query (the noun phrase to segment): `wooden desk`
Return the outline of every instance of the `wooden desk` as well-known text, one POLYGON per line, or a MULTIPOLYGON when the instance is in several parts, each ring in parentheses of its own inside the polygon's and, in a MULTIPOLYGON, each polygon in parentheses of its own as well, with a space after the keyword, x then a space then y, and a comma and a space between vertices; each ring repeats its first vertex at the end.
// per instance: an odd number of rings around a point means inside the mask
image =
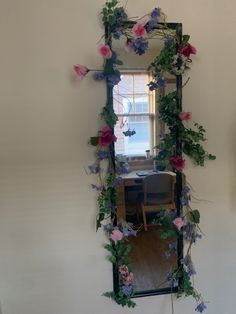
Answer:
MULTIPOLYGON (((136 171, 131 171, 130 173, 122 175, 123 180, 123 185, 119 187, 118 195, 117 212, 118 219, 121 219, 126 220, 126 205, 125 196, 126 188, 129 187, 137 187, 137 192, 138 190, 142 193, 143 179, 146 177, 137 175, 137 172, 139 172, 139 170, 134 170, 136 171)), ((147 172, 148 174, 149 175, 157 173, 149 169, 147 170, 142 170, 144 169, 140 170, 143 172, 147 172)), ((174 172, 162 171, 158 173, 165 173, 170 174, 174 176, 176 175, 174 172)))

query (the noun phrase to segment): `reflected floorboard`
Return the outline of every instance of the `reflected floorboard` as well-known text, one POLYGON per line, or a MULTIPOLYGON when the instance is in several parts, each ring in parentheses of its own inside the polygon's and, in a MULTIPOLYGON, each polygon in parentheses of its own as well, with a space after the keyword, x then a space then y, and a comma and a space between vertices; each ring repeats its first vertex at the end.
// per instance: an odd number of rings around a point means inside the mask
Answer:
POLYGON ((132 250, 130 254, 130 258, 135 279, 134 283, 135 285, 135 291, 138 292, 146 290, 152 290, 169 287, 169 284, 166 280, 167 274, 169 271, 177 266, 177 255, 173 254, 167 259, 163 257, 163 253, 168 250, 168 245, 174 241, 170 239, 166 240, 160 239, 160 232, 159 228, 155 226, 149 227, 147 232, 143 231, 140 231, 137 236, 130 238, 130 242, 132 246, 132 250))

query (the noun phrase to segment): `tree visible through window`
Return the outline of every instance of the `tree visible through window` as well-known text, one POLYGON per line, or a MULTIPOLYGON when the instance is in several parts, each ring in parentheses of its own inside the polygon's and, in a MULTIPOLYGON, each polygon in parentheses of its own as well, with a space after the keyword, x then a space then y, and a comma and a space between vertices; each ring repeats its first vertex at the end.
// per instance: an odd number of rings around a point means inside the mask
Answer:
POLYGON ((130 73, 122 73, 120 83, 114 87, 113 93, 114 103, 114 110, 118 117, 118 121, 115 127, 115 134, 117 137, 117 141, 115 145, 116 154, 121 154, 131 156, 144 156, 146 150, 153 150, 154 134, 154 123, 155 109, 154 92, 150 92, 147 85, 150 81, 150 76, 148 72, 136 72, 130 73))

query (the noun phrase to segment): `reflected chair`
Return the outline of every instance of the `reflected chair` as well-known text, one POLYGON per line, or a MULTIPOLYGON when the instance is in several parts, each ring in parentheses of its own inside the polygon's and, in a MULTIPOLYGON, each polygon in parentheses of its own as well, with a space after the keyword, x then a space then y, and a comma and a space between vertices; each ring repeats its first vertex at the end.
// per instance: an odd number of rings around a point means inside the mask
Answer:
POLYGON ((143 200, 141 204, 142 216, 143 216, 144 230, 147 231, 148 224, 147 221, 147 213, 152 213, 156 212, 160 209, 172 209, 176 208, 175 201, 175 180, 176 182, 175 176, 170 174, 164 173, 156 173, 158 174, 149 175, 143 179, 143 200))

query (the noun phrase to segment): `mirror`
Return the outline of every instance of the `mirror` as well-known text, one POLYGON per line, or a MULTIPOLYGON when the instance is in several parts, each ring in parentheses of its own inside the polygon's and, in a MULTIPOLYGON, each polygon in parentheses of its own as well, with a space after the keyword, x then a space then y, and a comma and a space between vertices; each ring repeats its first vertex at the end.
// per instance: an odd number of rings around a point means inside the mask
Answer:
MULTIPOLYGON (((173 219, 179 215, 181 207, 178 201, 181 187, 181 177, 171 169, 163 170, 155 159, 158 153, 159 138, 164 134, 165 126, 163 122, 159 120, 159 97, 177 89, 177 94, 181 96, 181 81, 180 76, 165 74, 165 84, 156 90, 151 90, 150 85, 153 79, 152 74, 148 68, 163 47, 164 41, 154 34, 158 29, 154 29, 149 42, 149 47, 145 54, 139 55, 125 50, 126 39, 112 40, 111 46, 124 64, 117 66, 121 74, 121 80, 112 90, 114 112, 119 118, 113 130, 117 140, 114 146, 115 151, 114 156, 118 167, 123 169, 121 176, 123 180, 118 190, 117 217, 118 221, 126 221, 137 234, 129 239, 132 249, 129 256, 134 276, 134 296, 141 296, 157 294, 170 293, 179 288, 168 281, 168 274, 178 267, 183 250, 181 241, 170 237, 166 239, 161 235, 163 231, 158 224, 158 218, 167 213, 173 219)), ((166 30, 172 36, 178 36, 180 24, 165 24, 166 30)), ((114 289, 119 291, 119 280, 114 269, 114 289)), ((176 150, 180 147, 182 143, 176 143, 176 150)), ((108 91, 112 88, 108 85, 108 91)), ((127 28, 132 27, 127 24, 127 28)))

